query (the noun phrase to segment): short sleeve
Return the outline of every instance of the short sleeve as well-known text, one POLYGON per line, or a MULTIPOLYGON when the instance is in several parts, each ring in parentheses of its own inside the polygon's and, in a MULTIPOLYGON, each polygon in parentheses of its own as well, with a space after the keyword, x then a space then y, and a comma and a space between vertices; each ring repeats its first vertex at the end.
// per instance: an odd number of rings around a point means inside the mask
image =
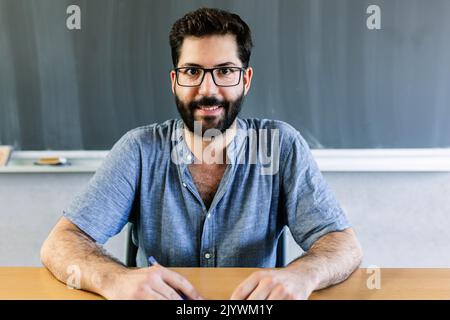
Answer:
POLYGON ((287 224, 295 240, 304 251, 308 251, 315 241, 325 234, 335 231, 341 231, 351 226, 349 221, 323 177, 316 163, 306 142, 297 130, 294 139, 289 143, 287 155, 284 160, 284 164, 282 167, 282 191, 285 202, 284 206, 287 224))
POLYGON ((140 163, 139 148, 131 133, 127 133, 115 144, 82 193, 77 196, 63 213, 63 215, 94 239, 98 243, 103 244, 111 237, 119 233, 126 224, 133 204, 138 184, 140 168, 140 163))

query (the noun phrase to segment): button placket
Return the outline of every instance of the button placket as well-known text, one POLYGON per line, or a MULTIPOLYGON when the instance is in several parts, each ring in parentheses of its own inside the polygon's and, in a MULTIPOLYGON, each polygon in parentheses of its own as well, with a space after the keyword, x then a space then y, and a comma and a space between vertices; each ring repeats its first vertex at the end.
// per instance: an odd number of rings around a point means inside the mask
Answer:
POLYGON ((205 218, 203 222, 203 229, 200 248, 200 262, 201 266, 206 267, 215 267, 215 245, 213 213, 211 212, 206 213, 205 218))

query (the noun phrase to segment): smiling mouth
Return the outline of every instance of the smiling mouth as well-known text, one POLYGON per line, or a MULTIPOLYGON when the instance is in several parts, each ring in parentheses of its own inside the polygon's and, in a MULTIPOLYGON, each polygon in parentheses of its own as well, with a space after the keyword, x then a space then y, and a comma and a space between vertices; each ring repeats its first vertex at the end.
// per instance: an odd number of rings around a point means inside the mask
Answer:
POLYGON ((197 116, 206 117, 217 117, 221 115, 224 109, 222 105, 217 105, 215 106, 200 106, 196 107, 195 112, 195 113, 197 116))
POLYGON ((197 109, 208 111, 213 111, 218 109, 222 107, 223 106, 220 105, 216 106, 198 106, 197 109))

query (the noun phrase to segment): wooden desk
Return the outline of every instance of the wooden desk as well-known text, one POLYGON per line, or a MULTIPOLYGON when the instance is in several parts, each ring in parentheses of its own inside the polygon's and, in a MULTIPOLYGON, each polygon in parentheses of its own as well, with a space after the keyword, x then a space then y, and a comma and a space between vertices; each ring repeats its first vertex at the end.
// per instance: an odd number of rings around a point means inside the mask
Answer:
MULTIPOLYGON (((359 269, 346 281, 336 286, 313 293, 310 299, 450 299, 450 269, 381 269, 381 289, 368 290, 367 281, 370 276, 366 269, 359 269)), ((0 267, 0 299, 102 299, 97 295, 84 291, 70 289, 55 279, 45 268, 11 267, 0 267)), ((174 268, 173 270, 183 275, 192 282, 199 292, 209 299, 228 299, 232 291, 244 278, 257 269, 225 268, 210 269, 206 268, 174 268)))

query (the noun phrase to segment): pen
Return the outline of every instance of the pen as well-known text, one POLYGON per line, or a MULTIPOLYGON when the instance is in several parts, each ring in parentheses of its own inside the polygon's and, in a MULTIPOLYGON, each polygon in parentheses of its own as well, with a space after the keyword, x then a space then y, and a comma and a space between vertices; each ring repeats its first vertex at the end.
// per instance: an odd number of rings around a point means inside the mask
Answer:
MULTIPOLYGON (((157 264, 159 264, 156 259, 152 256, 149 256, 148 258, 148 262, 149 266, 153 266, 157 264)), ((181 297, 184 300, 188 300, 188 298, 182 293, 178 291, 177 292, 181 297)))

